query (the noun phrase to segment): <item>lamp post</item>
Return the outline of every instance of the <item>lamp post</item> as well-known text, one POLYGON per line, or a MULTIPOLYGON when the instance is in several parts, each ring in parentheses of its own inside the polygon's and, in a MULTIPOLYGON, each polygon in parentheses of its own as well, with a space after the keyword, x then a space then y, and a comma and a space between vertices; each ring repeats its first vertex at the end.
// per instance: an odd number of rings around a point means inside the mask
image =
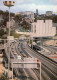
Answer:
POLYGON ((15 2, 13 1, 3 1, 4 5, 8 7, 9 7, 9 37, 10 35, 10 7, 14 6, 15 2))
MULTIPOLYGON (((14 6, 15 2, 13 1, 3 1, 3 4, 8 7, 9 7, 9 37, 10 35, 10 7, 14 6)), ((9 54, 8 59, 9 57, 8 64, 8 75, 9 77, 9 73, 10 65, 10 39, 9 41, 9 54)))

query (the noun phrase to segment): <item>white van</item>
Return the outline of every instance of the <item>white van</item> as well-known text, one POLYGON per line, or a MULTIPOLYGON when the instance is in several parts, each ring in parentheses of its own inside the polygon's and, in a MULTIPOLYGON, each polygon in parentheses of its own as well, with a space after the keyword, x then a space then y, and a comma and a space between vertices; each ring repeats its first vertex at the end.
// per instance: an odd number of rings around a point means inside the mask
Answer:
POLYGON ((17 59, 21 59, 21 56, 17 56, 17 59))

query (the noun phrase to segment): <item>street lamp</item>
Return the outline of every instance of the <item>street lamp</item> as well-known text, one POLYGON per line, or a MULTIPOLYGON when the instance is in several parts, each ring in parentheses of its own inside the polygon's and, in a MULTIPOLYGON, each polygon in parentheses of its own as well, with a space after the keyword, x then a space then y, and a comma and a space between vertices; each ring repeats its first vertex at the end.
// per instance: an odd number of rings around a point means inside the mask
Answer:
MULTIPOLYGON (((3 4, 8 7, 9 7, 9 37, 10 35, 10 7, 14 6, 15 2, 13 1, 3 1, 3 4)), ((9 57, 8 64, 8 75, 9 77, 9 73, 10 65, 10 39, 9 41, 9 55, 8 59, 9 57)))
POLYGON ((10 35, 10 7, 14 6, 15 2, 13 1, 3 1, 4 5, 8 7, 9 7, 9 37, 10 35))

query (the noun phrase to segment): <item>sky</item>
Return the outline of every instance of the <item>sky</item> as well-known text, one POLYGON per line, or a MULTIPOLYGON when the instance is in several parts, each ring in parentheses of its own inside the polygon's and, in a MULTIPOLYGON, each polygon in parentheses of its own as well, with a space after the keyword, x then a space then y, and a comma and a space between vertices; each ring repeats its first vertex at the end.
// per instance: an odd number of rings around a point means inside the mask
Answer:
MULTIPOLYGON (((12 0, 10 1, 15 1, 15 5, 14 6, 10 8, 11 12, 15 12, 14 13, 18 12, 31 11, 36 12, 36 9, 38 9, 39 14, 45 14, 47 10, 48 11, 53 11, 53 13, 56 13, 57 11, 57 0, 12 0)), ((4 11, 8 10, 8 7, 4 6, 3 1, 6 1, 4 0, 0 0, 0 10, 4 10, 4 11)), ((8 1, 10 0, 5 0, 8 1)))

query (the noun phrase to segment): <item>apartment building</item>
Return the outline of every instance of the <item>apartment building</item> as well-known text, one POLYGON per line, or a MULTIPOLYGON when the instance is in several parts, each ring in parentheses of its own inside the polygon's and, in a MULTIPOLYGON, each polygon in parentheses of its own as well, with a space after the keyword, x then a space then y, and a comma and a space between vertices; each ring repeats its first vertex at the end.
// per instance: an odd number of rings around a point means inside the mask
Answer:
POLYGON ((56 27, 53 26, 52 20, 37 20, 37 22, 32 23, 31 28, 31 36, 34 37, 48 37, 49 36, 50 37, 55 35, 56 33, 56 27))

